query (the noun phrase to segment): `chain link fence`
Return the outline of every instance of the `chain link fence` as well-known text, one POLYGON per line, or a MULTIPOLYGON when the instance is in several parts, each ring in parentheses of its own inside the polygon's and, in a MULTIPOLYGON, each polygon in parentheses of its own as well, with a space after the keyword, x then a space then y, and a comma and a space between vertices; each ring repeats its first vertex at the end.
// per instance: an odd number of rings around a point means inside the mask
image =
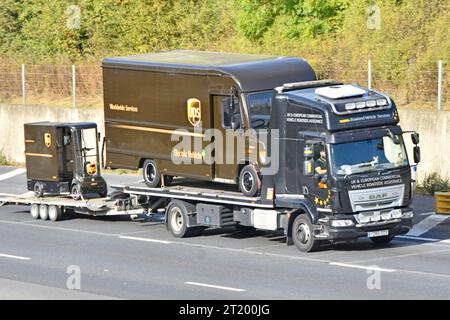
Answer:
MULTIPOLYGON (((102 106, 102 72, 100 64, 60 65, 40 65, 9 63, 2 63, 0 67, 0 104, 9 104, 50 105, 72 107, 89 107, 102 106)), ((334 79, 348 83, 355 83, 386 93, 396 101, 397 105, 413 108, 423 108, 437 110, 450 110, 450 75, 447 71, 448 63, 444 61, 429 61, 427 70, 417 70, 411 67, 403 68, 397 66, 395 62, 362 60, 358 63, 347 61, 334 61, 326 65, 314 66, 319 79, 334 79)))

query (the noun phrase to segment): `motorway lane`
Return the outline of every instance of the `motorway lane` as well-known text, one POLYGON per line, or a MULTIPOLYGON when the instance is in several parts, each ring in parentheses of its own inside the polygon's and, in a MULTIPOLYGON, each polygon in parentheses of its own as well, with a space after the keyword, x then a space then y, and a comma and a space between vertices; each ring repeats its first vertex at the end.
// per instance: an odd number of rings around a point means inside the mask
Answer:
MULTIPOLYGON (((131 222, 126 218, 86 218, 72 217, 57 223, 30 219, 27 207, 9 206, 0 208, 0 284, 7 282, 6 286, 0 286, 0 298, 21 298, 24 286, 30 283, 30 293, 23 298, 50 298, 65 290, 67 295, 60 294, 61 298, 111 297, 137 299, 295 299, 321 298, 366 299, 410 298, 425 299, 450 297, 450 244, 407 239, 396 239, 390 247, 376 248, 365 238, 357 243, 337 245, 328 250, 307 254, 285 245, 281 234, 229 230, 207 230, 202 237, 183 239, 174 238, 166 230, 159 217, 143 222, 131 222), (75 292, 65 289, 67 277, 66 270, 71 264, 81 267, 81 290, 75 292), (386 269, 381 274, 381 290, 369 290, 367 286, 368 272, 365 268, 373 265, 386 269), (229 288, 213 288, 190 284, 197 283, 229 288), (7 257, 1 254, 31 259, 27 260, 7 257)), ((0 192, 23 193, 25 180, 24 174, 0 182, 0 192)), ((123 182, 128 183, 139 180, 140 176, 121 176, 107 175, 107 180, 112 183, 123 182)), ((423 203, 430 200, 417 198, 425 213, 434 209, 423 203)), ((418 215, 418 221, 427 217, 418 215)))

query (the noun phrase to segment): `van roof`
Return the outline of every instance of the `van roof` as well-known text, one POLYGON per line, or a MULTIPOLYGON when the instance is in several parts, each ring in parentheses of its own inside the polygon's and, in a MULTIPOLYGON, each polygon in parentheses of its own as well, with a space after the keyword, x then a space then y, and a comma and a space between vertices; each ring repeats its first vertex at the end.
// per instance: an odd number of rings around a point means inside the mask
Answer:
POLYGON ((269 90, 288 82, 299 82, 316 80, 315 72, 306 60, 294 57, 283 57, 263 55, 209 52, 182 50, 175 50, 166 52, 152 53, 122 57, 105 58, 102 64, 104 68, 132 69, 137 70, 156 70, 162 72, 174 72, 228 75, 232 77, 237 83, 243 92, 247 92, 265 90, 269 90))

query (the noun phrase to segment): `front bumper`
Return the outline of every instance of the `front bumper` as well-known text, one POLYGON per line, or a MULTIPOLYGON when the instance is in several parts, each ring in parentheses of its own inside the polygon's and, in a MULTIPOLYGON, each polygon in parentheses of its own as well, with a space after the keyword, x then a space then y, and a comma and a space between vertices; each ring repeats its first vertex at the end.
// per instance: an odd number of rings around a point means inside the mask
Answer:
MULTIPOLYGON (((403 217, 396 219, 391 219, 386 221, 382 221, 364 224, 357 223, 352 215, 343 215, 335 218, 342 219, 348 219, 353 220, 354 224, 355 225, 343 227, 333 227, 330 220, 324 223, 320 224, 315 233, 315 239, 321 240, 319 239, 334 241, 350 241, 362 237, 368 237, 368 232, 384 230, 388 230, 390 236, 403 235, 409 232, 413 226, 413 217, 403 217)), ((411 209, 402 209, 402 211, 411 211, 411 209)))

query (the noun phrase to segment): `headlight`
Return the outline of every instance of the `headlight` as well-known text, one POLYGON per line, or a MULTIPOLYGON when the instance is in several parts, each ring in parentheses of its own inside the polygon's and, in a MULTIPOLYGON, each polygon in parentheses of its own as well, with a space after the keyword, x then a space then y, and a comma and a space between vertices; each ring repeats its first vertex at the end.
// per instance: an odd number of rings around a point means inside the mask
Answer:
POLYGON ((402 217, 402 213, 400 209, 396 209, 391 211, 392 218, 397 219, 402 217))
POLYGON ((352 226, 354 224, 352 220, 348 219, 344 219, 346 220, 333 220, 331 221, 331 225, 334 227, 345 227, 352 226))
POLYGON ((414 214, 413 211, 407 211, 402 214, 402 218, 407 219, 413 218, 414 214))

